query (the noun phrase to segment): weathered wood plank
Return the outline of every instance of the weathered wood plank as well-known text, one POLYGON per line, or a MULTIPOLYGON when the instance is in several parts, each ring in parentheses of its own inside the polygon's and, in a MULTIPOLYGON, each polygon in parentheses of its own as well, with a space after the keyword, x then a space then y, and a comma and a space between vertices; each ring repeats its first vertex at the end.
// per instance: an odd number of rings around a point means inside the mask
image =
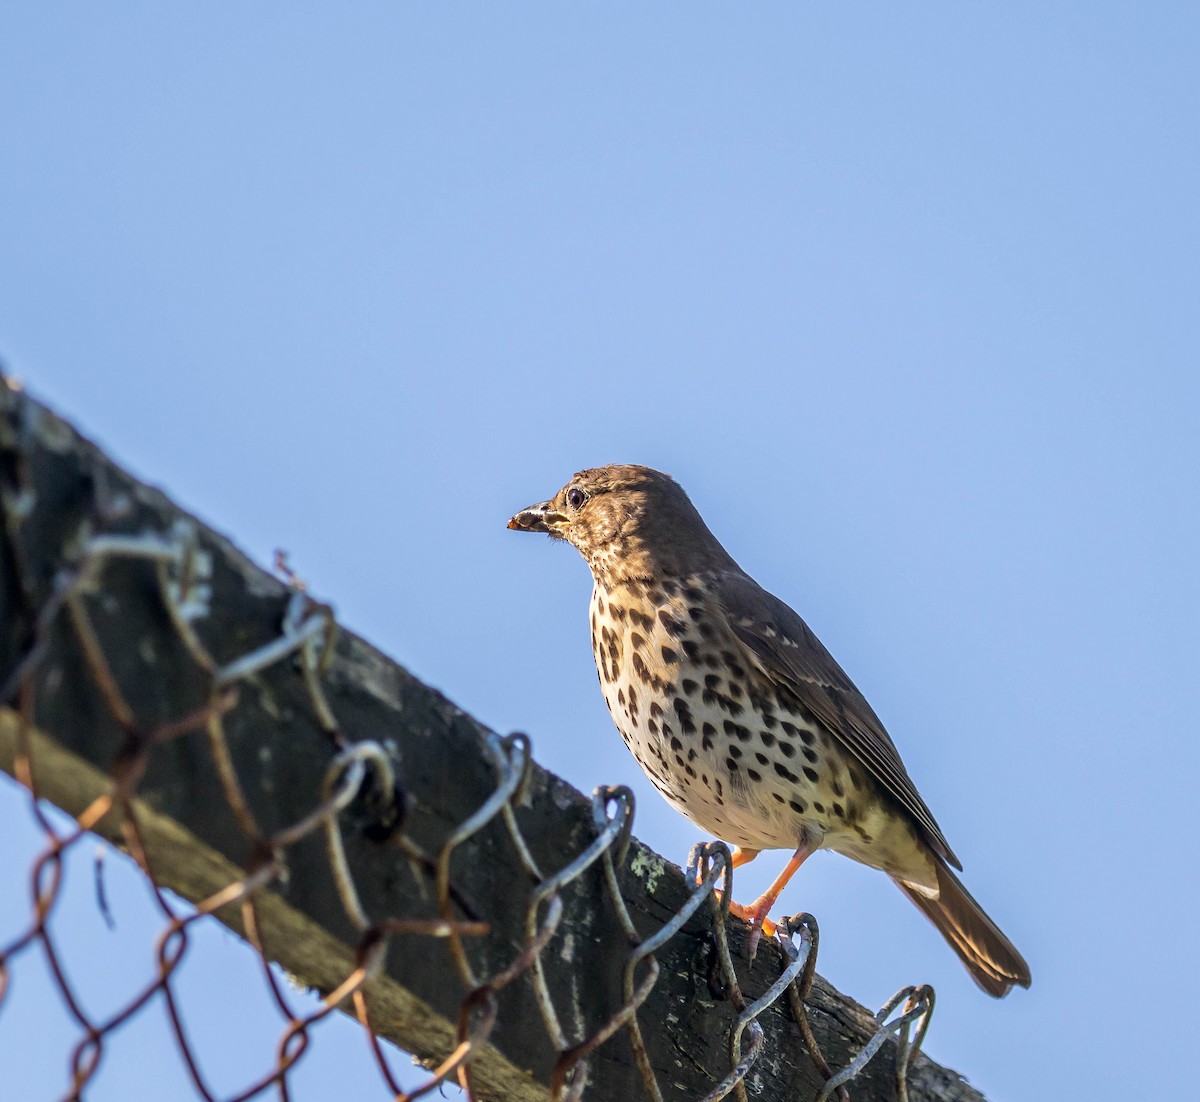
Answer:
MULTIPOLYGON (((279 637, 292 591, 156 490, 137 481, 44 407, 0 380, 0 485, 6 496, 7 537, 0 541, 0 683, 6 683, 35 642, 35 614, 50 599, 56 576, 79 555, 83 527, 131 535, 169 533, 186 518, 211 562, 211 598, 195 628, 218 663, 227 663, 279 637)), ((342 631, 322 684, 346 740, 376 739, 387 747, 409 800, 402 835, 434 855, 453 831, 487 801, 497 787, 496 735, 359 638, 342 631)), ((230 806, 202 730, 155 746, 137 786, 137 807, 157 879, 183 896, 198 901, 239 878, 254 854, 230 806)), ((268 833, 299 820, 317 804, 334 747, 315 714, 295 659, 284 659, 237 683, 238 702, 223 720, 232 761, 253 815, 268 833)), ((117 557, 98 572, 84 600, 97 639, 142 732, 204 706, 212 684, 166 615, 153 564, 117 557)), ((111 713, 65 617, 60 616, 31 678, 37 690, 32 741, 36 780, 43 795, 75 815, 105 790, 130 738, 111 713)), ((637 1015, 665 1099, 700 1098, 730 1070, 729 1035, 737 1010, 711 993, 711 917, 706 903, 657 954, 661 977, 637 1015)), ((622 1003, 621 976, 629 951, 597 863, 563 890, 563 922, 541 955, 546 981, 571 1044, 596 1030, 622 1003)), ((353 969, 357 934, 339 899, 319 832, 290 848, 287 880, 261 893, 265 943, 270 956, 303 982, 327 993, 353 969)), ((457 1016, 465 993, 445 942, 406 934, 391 945, 384 975, 370 982, 370 998, 379 1033, 429 1062, 454 1048, 457 1016)), ((509 966, 527 940, 525 924, 532 883, 500 816, 455 850, 450 874, 464 901, 491 927, 486 936, 463 940, 476 975, 489 976, 509 966)), ((406 855, 365 797, 341 816, 348 859, 370 918, 435 918, 438 912, 432 872, 406 855)), ((502 990, 490 1043, 472 1066, 483 1098, 545 1099, 557 1053, 543 1028, 528 973, 502 990)), ((516 821, 542 873, 556 872, 595 838, 590 800, 535 764, 514 810, 516 821)), ((782 999, 762 1015, 766 1048, 747 1079, 752 1096, 810 1099, 821 1082, 782 999)), ((619 870, 622 896, 643 938, 679 912, 689 895, 682 871, 633 840, 619 870)), ((814 1032, 835 1070, 851 1060, 872 1032, 871 1015, 818 979, 809 1002, 814 1032)), ((588 1099, 643 1097, 629 1042, 623 1030, 594 1053, 588 1099)), ((971 1101, 981 1097, 957 1076, 918 1056, 909 1074, 910 1098, 971 1101)), ((744 927, 730 924, 744 994, 752 1001, 777 977, 787 961, 777 946, 764 943, 752 968, 745 966, 744 927)), ((890 1041, 852 1086, 856 1099, 894 1098, 894 1047, 890 1041)), ((0 767, 12 771, 19 727, 14 699, 0 706, 0 767)), ((113 815, 98 830, 119 842, 113 815)), ((236 907, 218 916, 239 930, 236 907)))

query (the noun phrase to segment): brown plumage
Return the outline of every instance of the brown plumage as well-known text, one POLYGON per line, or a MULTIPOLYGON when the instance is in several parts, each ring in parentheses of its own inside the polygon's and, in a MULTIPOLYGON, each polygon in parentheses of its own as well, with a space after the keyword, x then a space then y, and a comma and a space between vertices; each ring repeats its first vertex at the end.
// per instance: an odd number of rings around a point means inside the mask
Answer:
POLYGON ((825 847, 887 872, 944 935, 982 989, 997 997, 1031 981, 1027 964, 952 873, 961 865, 910 778, 887 732, 865 699, 796 612, 746 576, 714 537, 684 492, 670 477, 647 467, 622 465, 580 471, 554 498, 517 513, 507 526, 569 540, 593 570, 592 641, 605 700, 623 739, 661 794, 699 827, 734 845, 736 865, 769 848, 793 849, 794 856, 773 886, 749 908, 734 908, 759 928, 790 875, 810 853, 825 847))

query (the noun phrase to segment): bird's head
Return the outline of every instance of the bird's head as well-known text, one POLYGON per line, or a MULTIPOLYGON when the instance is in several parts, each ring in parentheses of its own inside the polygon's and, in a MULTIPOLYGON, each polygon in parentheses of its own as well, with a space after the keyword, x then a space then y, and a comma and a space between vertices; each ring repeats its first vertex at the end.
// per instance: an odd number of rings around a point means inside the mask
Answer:
POLYGON ((732 562, 708 529, 684 491, 669 475, 640 465, 611 465, 578 472, 554 497, 521 510, 508 521, 509 529, 544 533, 573 544, 585 558, 597 578, 648 577, 663 573, 678 574, 732 562))

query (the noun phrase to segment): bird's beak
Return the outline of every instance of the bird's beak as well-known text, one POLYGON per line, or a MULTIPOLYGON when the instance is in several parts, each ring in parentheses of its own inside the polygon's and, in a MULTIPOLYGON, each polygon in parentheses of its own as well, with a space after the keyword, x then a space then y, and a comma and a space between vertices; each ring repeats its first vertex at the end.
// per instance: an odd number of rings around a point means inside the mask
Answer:
POLYGON ((507 528, 513 530, 548 533, 553 536, 560 536, 568 518, 554 508, 554 501, 546 501, 531 506, 515 514, 507 523, 507 528))

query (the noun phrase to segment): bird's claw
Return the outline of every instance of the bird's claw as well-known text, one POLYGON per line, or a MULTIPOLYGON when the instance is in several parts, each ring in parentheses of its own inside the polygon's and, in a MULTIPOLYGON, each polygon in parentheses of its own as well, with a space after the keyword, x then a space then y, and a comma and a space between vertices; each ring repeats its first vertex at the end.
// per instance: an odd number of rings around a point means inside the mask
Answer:
POLYGON ((758 945, 762 935, 773 937, 778 929, 777 925, 767 917, 767 913, 774 899, 760 899, 748 906, 730 902, 729 913, 749 923, 751 928, 748 946, 748 957, 751 963, 755 958, 758 945))

